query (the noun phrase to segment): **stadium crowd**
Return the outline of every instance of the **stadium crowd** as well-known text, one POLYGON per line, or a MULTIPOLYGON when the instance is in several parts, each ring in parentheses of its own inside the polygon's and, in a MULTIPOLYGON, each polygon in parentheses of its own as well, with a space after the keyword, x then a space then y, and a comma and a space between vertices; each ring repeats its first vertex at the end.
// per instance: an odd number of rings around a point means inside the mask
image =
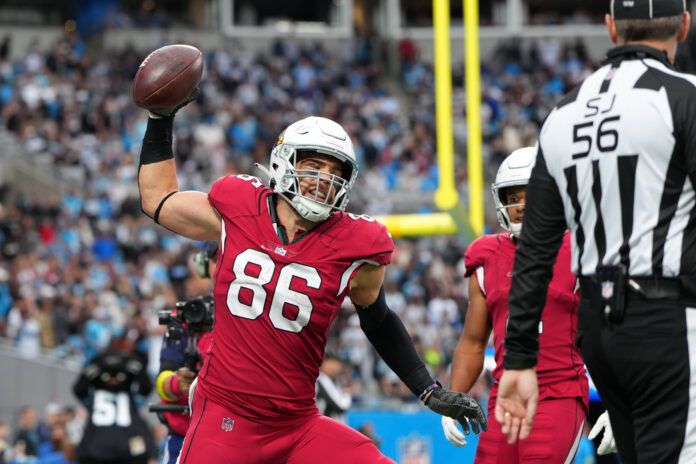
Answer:
MULTIPOLYGON (((56 170, 72 181, 65 195, 38 195, 0 204, 0 336, 6 337, 28 358, 42 351, 57 359, 87 360, 117 336, 143 355, 155 375, 163 328, 158 325, 157 310, 206 291, 192 270, 191 257, 199 245, 177 237, 154 225, 139 209, 136 179, 138 155, 147 115, 131 103, 130 84, 143 55, 130 49, 108 54, 90 54, 78 36, 71 33, 48 49, 33 47, 13 62, 5 52, 0 58, 0 126, 21 144, 23 152, 4 156, 48 156, 56 170)), ((283 40, 261 55, 242 50, 207 52, 200 98, 177 117, 175 148, 182 188, 206 190, 213 180, 228 173, 255 173, 253 163, 266 164, 275 135, 291 122, 311 113, 335 119, 351 134, 362 169, 350 210, 376 214, 403 212, 408 205, 427 211, 437 182, 432 65, 419 58, 415 44, 405 39, 399 46, 401 65, 398 85, 386 86, 381 54, 366 41, 347 42, 341 53, 328 52, 321 44, 303 45, 283 40), (407 192, 417 192, 414 204, 407 192)), ((558 98, 594 69, 581 42, 566 44, 548 39, 524 48, 514 41, 503 44, 483 66, 483 122, 487 179, 512 149, 532 144, 541 121, 558 98)), ((444 379, 462 324, 467 301, 462 259, 466 243, 454 237, 432 237, 400 241, 386 281, 389 306, 402 318, 425 361, 437 376, 444 379)), ((329 348, 352 366, 343 386, 354 395, 354 403, 366 406, 397 404, 416 399, 373 352, 349 304, 332 329, 329 348)), ((465 154, 466 130, 462 66, 454 70, 455 152, 465 154)), ((460 192, 467 192, 465 163, 459 162, 455 175, 460 192)), ((486 398, 487 386, 482 381, 479 397, 486 398)), ((64 431, 69 437, 71 418, 65 419, 64 431)), ((8 428, 0 423, 0 443, 8 428)), ((487 228, 498 226, 491 215, 487 228)))

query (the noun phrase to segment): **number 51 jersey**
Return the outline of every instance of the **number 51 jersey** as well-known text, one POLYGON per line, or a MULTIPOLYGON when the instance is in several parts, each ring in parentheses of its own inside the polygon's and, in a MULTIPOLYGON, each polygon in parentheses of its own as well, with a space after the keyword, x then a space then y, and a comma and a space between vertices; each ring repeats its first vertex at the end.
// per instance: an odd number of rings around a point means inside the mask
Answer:
POLYGON ((315 387, 330 326, 348 292, 350 280, 362 264, 387 265, 390 261, 394 245, 384 226, 370 217, 337 212, 292 244, 284 244, 280 239, 273 223, 271 191, 254 176, 224 176, 214 184, 209 194, 209 201, 222 217, 222 230, 214 290, 215 322, 209 358, 201 373, 199 385, 207 397, 237 414, 249 417, 270 418, 276 421, 289 421, 316 412, 315 387))

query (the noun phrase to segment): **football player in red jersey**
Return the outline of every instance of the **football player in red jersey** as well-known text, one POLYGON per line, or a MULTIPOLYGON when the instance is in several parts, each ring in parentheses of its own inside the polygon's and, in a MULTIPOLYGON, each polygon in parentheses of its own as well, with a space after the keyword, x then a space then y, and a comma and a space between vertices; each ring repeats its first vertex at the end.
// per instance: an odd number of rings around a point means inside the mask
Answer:
MULTIPOLYGON (((539 361, 537 368, 539 383, 540 401, 533 431, 528 439, 509 446, 498 422, 492 420, 489 431, 480 435, 475 464, 510 463, 562 463, 572 462, 581 437, 588 407, 588 383, 582 358, 574 342, 577 328, 577 308, 576 277, 570 272, 570 250, 569 237, 567 233, 557 259, 539 330, 539 361)), ((492 330, 494 339, 496 365, 493 373, 495 383, 491 389, 488 410, 491 418, 495 408, 498 382, 503 370, 503 343, 508 315, 507 300, 510 289, 517 237, 521 231, 525 200, 525 192, 535 160, 536 149, 529 147, 514 151, 501 164, 492 190, 500 224, 508 233, 482 236, 468 247, 465 257, 465 274, 469 279, 469 303, 464 330, 455 351, 452 367, 450 388, 455 391, 469 392, 483 369, 484 351, 492 330)), ((451 419, 443 417, 442 422, 445 435, 450 442, 458 446, 466 445, 465 437, 451 419)))
POLYGON ((171 143, 173 111, 150 118, 140 158, 139 183, 143 211, 161 225, 181 235, 197 240, 219 240, 220 246, 214 289, 215 325, 207 362, 199 374, 192 405, 192 418, 179 459, 179 463, 300 463, 323 462, 330 458, 332 463, 389 462, 366 437, 338 422, 320 415, 315 404, 315 387, 329 329, 346 295, 356 305, 364 332, 388 365, 431 410, 456 418, 466 430, 486 429, 486 419, 480 407, 470 396, 445 390, 430 377, 399 317, 387 308, 382 283, 394 246, 384 226, 367 216, 344 213, 358 171, 351 140, 340 124, 324 118, 310 117, 290 125, 281 135, 271 153, 270 168, 265 170, 270 179, 270 189, 254 176, 226 176, 215 182, 209 193, 179 191, 171 143))

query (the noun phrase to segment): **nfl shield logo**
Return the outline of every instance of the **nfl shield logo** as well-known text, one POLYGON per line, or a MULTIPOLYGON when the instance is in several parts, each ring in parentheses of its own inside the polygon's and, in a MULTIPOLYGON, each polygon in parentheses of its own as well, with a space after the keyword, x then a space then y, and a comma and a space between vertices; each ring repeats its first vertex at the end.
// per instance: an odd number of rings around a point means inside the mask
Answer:
POLYGON ((402 464, 431 464, 432 448, 431 438, 422 436, 415 434, 410 435, 397 438, 397 445, 399 456, 398 462, 402 464))
POLYGON ((602 281, 601 296, 605 299, 609 299, 613 296, 614 288, 614 282, 610 281, 604 281, 603 283, 602 281))
POLYGON ((231 418, 227 417, 222 419, 222 423, 221 427, 223 431, 228 432, 233 430, 234 424, 234 420, 231 418))

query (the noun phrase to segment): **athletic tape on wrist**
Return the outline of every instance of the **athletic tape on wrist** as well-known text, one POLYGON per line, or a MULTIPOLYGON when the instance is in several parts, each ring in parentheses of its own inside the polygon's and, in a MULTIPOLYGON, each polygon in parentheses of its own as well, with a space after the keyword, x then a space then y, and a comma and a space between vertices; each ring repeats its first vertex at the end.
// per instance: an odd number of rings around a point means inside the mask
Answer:
POLYGON ((419 400, 424 403, 426 403, 429 398, 434 390, 440 388, 441 388, 441 384, 439 382, 435 382, 434 384, 428 386, 419 396, 419 400))

